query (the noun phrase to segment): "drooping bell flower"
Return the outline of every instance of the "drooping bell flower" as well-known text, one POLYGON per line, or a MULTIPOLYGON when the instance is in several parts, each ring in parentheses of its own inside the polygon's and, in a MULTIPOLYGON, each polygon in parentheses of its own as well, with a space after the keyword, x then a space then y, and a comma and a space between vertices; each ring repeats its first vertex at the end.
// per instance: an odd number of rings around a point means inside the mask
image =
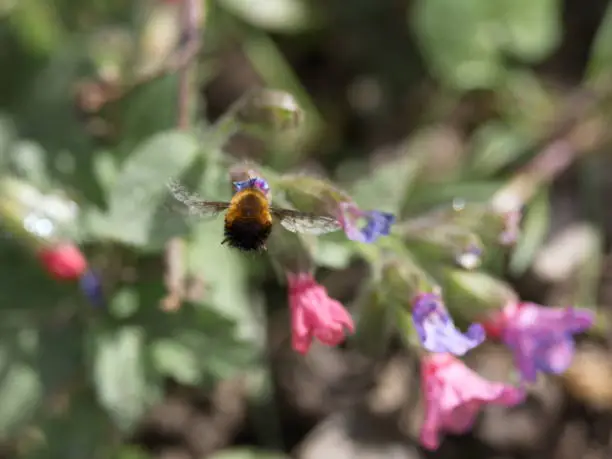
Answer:
POLYGON ((483 326, 477 323, 470 326, 465 334, 456 328, 440 296, 433 293, 424 293, 417 296, 412 303, 412 319, 420 341, 423 347, 430 352, 443 353, 449 353, 460 356, 479 345, 485 340, 486 336, 483 326))
POLYGON ((464 365, 464 363, 449 354, 429 354, 422 359, 421 366, 421 388, 424 394, 425 402, 425 417, 420 433, 420 442, 422 446, 430 450, 436 450, 440 445, 440 437, 445 432, 453 434, 463 434, 469 431, 472 427, 482 406, 487 404, 507 406, 514 406, 524 401, 526 395, 523 390, 508 384, 488 381, 464 365))
POLYGON ((485 323, 487 335, 492 338, 499 338, 512 352, 523 383, 536 382, 538 371, 547 373, 560 374, 566 371, 572 362, 574 351, 574 334, 582 333, 588 329, 594 324, 595 316, 593 312, 584 308, 560 307, 546 307, 530 302, 516 303, 512 301, 485 323))
POLYGON ((393 214, 375 210, 369 211, 362 211, 354 202, 341 202, 339 205, 339 215, 338 219, 342 228, 350 240, 365 243, 371 243, 377 240, 379 237, 389 235, 392 226, 395 222, 396 218, 393 214))
POLYGON ((289 303, 291 316, 292 336, 292 345, 294 350, 303 354, 307 353, 314 338, 329 346, 335 346, 344 341, 346 333, 354 333, 354 323, 351 316, 339 302, 329 297, 325 288, 316 282, 312 274, 306 272, 294 274, 287 272, 289 295, 289 303))

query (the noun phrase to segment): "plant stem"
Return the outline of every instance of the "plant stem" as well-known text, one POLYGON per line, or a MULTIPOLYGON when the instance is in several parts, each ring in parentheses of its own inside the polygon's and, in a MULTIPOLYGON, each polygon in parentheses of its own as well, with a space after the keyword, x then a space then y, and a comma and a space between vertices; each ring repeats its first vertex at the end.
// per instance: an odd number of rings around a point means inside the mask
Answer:
MULTIPOLYGON (((178 69, 177 126, 180 130, 188 131, 192 124, 192 118, 191 101, 197 99, 194 95, 197 91, 196 81, 193 66, 197 52, 202 47, 200 26, 202 22, 202 14, 200 0, 183 0, 179 19, 182 33, 182 51, 178 54, 189 57, 178 69)), ((165 283, 168 294, 162 301, 162 309, 167 310, 177 310, 180 306, 187 288, 186 270, 184 260, 184 242, 179 238, 172 238, 165 246, 165 283)))

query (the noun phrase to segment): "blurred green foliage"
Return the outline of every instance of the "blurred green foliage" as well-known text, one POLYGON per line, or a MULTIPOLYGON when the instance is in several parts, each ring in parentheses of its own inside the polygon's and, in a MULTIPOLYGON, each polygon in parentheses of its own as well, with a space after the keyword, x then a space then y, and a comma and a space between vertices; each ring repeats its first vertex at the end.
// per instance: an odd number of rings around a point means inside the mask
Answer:
MULTIPOLYGON (((261 305, 261 284, 270 269, 269 261, 250 258, 221 247, 221 224, 174 218, 167 211, 166 180, 178 176, 208 200, 229 198, 227 141, 236 132, 255 134, 266 141, 265 175, 271 182, 276 202, 302 204, 309 199, 294 194, 318 186, 283 176, 298 163, 306 148, 322 138, 326 121, 272 38, 279 33, 303 38, 305 47, 314 35, 334 29, 332 6, 303 0, 202 0, 204 49, 197 61, 198 79, 188 97, 198 100, 198 89, 214 77, 225 42, 236 39, 265 86, 281 89, 272 105, 252 103, 250 112, 238 103, 214 124, 198 115, 191 130, 177 130, 178 77, 174 72, 146 75, 166 63, 180 42, 179 1, 143 0, 134 2, 83 0, 0 1, 0 69, 0 165, 3 178, 16 178, 47 196, 62 195, 79 203, 79 221, 65 224, 58 235, 79 241, 103 279, 109 307, 92 309, 75 285, 60 285, 48 278, 37 264, 4 214, 1 219, 6 231, 0 241, 3 264, 0 277, 0 439, 18 446, 20 457, 145 458, 146 454, 123 445, 150 406, 163 397, 165 378, 205 388, 234 375, 265 368, 265 325, 261 305), (180 310, 169 312, 159 307, 167 292, 163 259, 168 240, 182 237, 182 270, 200 283, 202 294, 188 296, 180 310), (300 127, 289 135, 285 125, 295 123, 300 127)), ((372 246, 358 245, 335 233, 314 242, 298 239, 300 250, 310 251, 317 266, 338 270, 360 257, 370 263, 371 277, 356 297, 355 312, 361 325, 354 341, 366 351, 381 352, 393 327, 409 342, 412 338, 406 307, 412 293, 441 285, 450 308, 469 320, 501 304, 514 293, 499 277, 505 254, 496 241, 504 223, 487 203, 511 178, 513 167, 535 156, 546 122, 559 110, 560 100, 529 67, 553 53, 560 40, 560 2, 553 0, 416 0, 405 22, 439 88, 442 107, 452 106, 472 89, 491 91, 497 103, 497 118, 480 123, 463 143, 457 161, 436 154, 445 131, 430 123, 420 127, 372 168, 359 158, 362 172, 354 181, 337 179, 360 206, 396 212, 401 220, 393 235, 372 246), (480 270, 469 272, 457 268, 457 258, 475 247, 486 249, 480 270), (457 199, 466 203, 460 211, 452 208, 457 199)), ((545 183, 538 183, 536 196, 527 206, 523 235, 509 261, 513 274, 525 273, 549 231, 551 214, 545 183)), ((610 9, 598 35, 585 84, 599 88, 612 65, 610 9)), ((244 450, 220 452, 214 459, 281 458, 277 454, 244 450)), ((364 22, 383 2, 360 0, 351 5, 364 22)), ((442 118, 448 109, 435 106, 424 118, 442 118)), ((342 177, 353 157, 331 174, 342 177)), ((592 267, 586 283, 597 277, 597 267, 592 267)), ((0 197, 8 203, 22 195, 0 197)))

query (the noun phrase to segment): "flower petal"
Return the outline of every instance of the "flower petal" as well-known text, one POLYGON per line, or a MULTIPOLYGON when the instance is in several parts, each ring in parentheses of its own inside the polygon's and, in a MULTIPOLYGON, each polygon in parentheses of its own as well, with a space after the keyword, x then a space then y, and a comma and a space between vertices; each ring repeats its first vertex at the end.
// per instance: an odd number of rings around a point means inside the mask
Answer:
POLYGON ((418 295, 413 304, 412 318, 419 338, 423 347, 430 352, 442 353, 446 352, 461 356, 482 343, 487 336, 481 324, 472 324, 465 335, 456 328, 441 300, 438 296, 431 294, 418 295))
POLYGON ((395 221, 396 217, 392 214, 379 211, 369 211, 364 214, 364 217, 368 220, 365 226, 361 231, 361 233, 366 242, 373 242, 381 236, 389 235, 391 228, 395 221))
POLYGON ((388 235, 397 217, 392 214, 380 211, 362 211, 353 202, 342 202, 339 204, 340 214, 339 220, 348 238, 353 241, 365 243, 372 243, 381 236, 388 235), (359 222, 360 219, 364 219, 365 223, 362 228, 359 222))
POLYGON ((574 354, 575 348, 573 340, 570 336, 560 339, 551 345, 545 344, 533 354, 537 365, 543 371, 555 374, 560 374, 565 372, 571 364, 574 354))
POLYGON ((296 351, 304 354, 308 352, 313 338, 317 339, 324 344, 331 346, 337 345, 344 341, 347 330, 353 332, 354 326, 351 316, 344 308, 341 303, 329 297, 325 288, 317 283, 311 273, 287 273, 289 288, 289 301, 291 310, 292 328, 292 341, 293 347, 296 351))
POLYGON ((458 434, 466 433, 472 426, 482 406, 489 403, 507 406, 513 406, 523 401, 525 397, 525 392, 508 384, 488 381, 470 369, 462 362, 449 354, 428 354, 421 363, 421 375, 425 401, 425 419, 420 432, 420 442, 427 449, 434 450, 439 447, 439 436, 442 431, 458 434))
POLYGON ((521 382, 535 382, 537 379, 537 367, 536 363, 532 357, 533 349, 535 345, 527 339, 519 340, 519 336, 515 336, 518 334, 512 334, 506 333, 504 339, 507 345, 513 353, 515 365, 520 375, 521 382))
POLYGON ((570 366, 574 352, 574 343, 572 334, 583 332, 594 324, 595 315, 591 310, 568 307, 562 308, 545 307, 534 303, 527 302, 504 308, 501 338, 513 352, 516 366, 520 373, 522 383, 529 383, 537 381, 537 370, 555 374, 563 373, 570 366))

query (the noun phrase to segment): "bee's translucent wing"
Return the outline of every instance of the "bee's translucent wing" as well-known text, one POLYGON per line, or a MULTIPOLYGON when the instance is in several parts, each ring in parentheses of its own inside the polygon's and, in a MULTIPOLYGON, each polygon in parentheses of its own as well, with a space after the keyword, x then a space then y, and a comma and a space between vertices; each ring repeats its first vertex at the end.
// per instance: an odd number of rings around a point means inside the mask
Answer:
POLYGON ((286 209, 271 208, 271 212, 278 218, 282 226, 289 231, 299 233, 304 233, 318 235, 336 231, 342 228, 339 221, 333 217, 329 216, 302 212, 286 209))
POLYGON ((196 194, 190 192, 181 184, 175 180, 168 181, 168 187, 173 198, 183 204, 184 207, 179 206, 177 202, 168 203, 172 210, 179 213, 186 213, 190 216, 201 217, 215 217, 224 211, 229 207, 229 202, 215 201, 206 201, 196 194))

